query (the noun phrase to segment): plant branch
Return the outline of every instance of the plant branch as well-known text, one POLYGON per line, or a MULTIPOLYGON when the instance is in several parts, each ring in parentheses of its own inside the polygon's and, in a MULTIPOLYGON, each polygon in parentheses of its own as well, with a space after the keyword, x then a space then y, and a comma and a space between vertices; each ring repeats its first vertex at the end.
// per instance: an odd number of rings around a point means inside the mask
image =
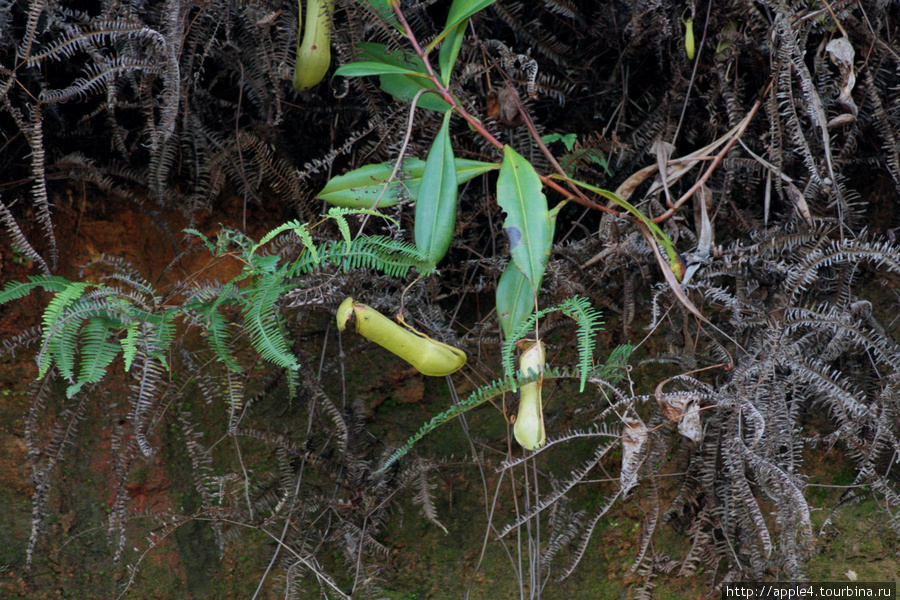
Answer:
POLYGON ((428 57, 423 51, 415 35, 402 12, 398 2, 389 2, 404 29, 406 37, 412 46, 415 53, 422 61, 430 79, 443 99, 480 134, 494 146, 502 151, 504 145, 485 129, 481 122, 465 110, 445 86, 441 82, 440 78, 436 75, 428 57))

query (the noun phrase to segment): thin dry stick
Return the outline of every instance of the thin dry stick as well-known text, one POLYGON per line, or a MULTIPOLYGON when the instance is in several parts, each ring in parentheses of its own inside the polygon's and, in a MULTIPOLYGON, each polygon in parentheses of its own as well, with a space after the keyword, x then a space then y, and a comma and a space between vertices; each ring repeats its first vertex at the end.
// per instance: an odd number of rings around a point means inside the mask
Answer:
POLYGON ((675 202, 674 206, 661 215, 651 220, 655 223, 659 223, 664 221, 671 217, 679 207, 692 197, 695 192, 709 179, 720 163, 742 135, 762 104, 772 87, 772 82, 770 81, 758 100, 754 103, 747 115, 737 127, 734 133, 725 145, 725 146, 716 156, 712 163, 698 180, 679 200, 675 202))
MULTIPOLYGON (((423 89, 416 93, 411 102, 410 111, 405 136, 395 165, 389 177, 385 183, 379 195, 370 209, 376 210, 380 202, 387 191, 391 183, 396 177, 399 171, 411 137, 416 106, 419 99, 425 92, 433 91, 434 90, 423 89)), ((367 224, 370 214, 366 214, 359 228, 357 235, 361 234, 367 224)))

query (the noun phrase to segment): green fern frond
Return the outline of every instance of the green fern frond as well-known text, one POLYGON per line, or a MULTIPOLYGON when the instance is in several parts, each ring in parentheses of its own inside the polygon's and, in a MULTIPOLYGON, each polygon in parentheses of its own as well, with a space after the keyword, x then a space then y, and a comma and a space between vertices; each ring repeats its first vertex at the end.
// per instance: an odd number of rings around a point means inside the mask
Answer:
POLYGON ((275 304, 282 293, 293 286, 284 282, 283 269, 277 273, 261 277, 251 286, 245 289, 246 295, 242 300, 244 307, 243 313, 244 321, 251 335, 251 343, 264 360, 289 370, 296 370, 299 366, 297 360, 289 350, 280 314, 275 309, 275 304))
POLYGON ((227 330, 228 326, 224 316, 213 308, 206 313, 207 321, 205 334, 206 338, 217 357, 226 367, 231 372, 238 373, 242 371, 241 367, 233 357, 231 348, 230 337, 227 330))
POLYGON ((286 381, 288 388, 288 397, 292 399, 296 398, 300 383, 299 380, 299 371, 289 369, 285 371, 286 381))
POLYGON ((75 366, 79 335, 84 321, 78 311, 64 314, 55 324, 55 334, 48 338, 48 354, 51 362, 55 362, 60 375, 70 382, 75 382, 75 366))
POLYGON ((66 327, 61 328, 59 322, 64 312, 83 295, 91 284, 78 282, 66 282, 67 284, 62 290, 58 291, 45 310, 42 321, 44 336, 42 349, 38 356, 39 373, 38 378, 44 378, 55 357, 59 363, 60 373, 69 380, 73 380, 74 372, 75 339, 81 322, 75 323, 74 332, 71 324, 66 327))
POLYGON ((55 292, 60 292, 67 288, 71 282, 59 276, 29 276, 30 281, 26 282, 10 281, 0 293, 0 305, 23 297, 27 295, 36 288, 41 288, 46 291, 55 292))
POLYGON ((575 170, 582 165, 592 163, 600 167, 606 171, 606 174, 612 176, 612 172, 609 170, 608 161, 605 153, 598 148, 584 147, 572 149, 559 158, 560 165, 563 169, 570 177, 574 177, 575 170))
POLYGON ((330 217, 334 219, 338 227, 340 233, 345 243, 351 243, 352 237, 347 220, 340 211, 333 208, 329 215, 330 217))
POLYGON ((583 297, 575 296, 564 301, 559 307, 562 312, 574 320, 578 327, 578 339, 579 367, 581 374, 580 387, 579 391, 583 393, 588 375, 593 369, 593 353, 596 343, 595 335, 601 328, 603 324, 601 314, 583 297))
POLYGON ((518 372, 514 376, 496 380, 479 388, 463 401, 447 410, 437 415, 425 424, 402 446, 395 451, 375 473, 379 473, 386 470, 411 450, 412 446, 426 435, 448 421, 504 393, 513 392, 520 387, 539 380, 547 380, 578 377, 578 373, 565 369, 553 369, 546 367, 543 373, 536 373, 532 372, 525 374, 518 372))
POLYGON ((168 369, 167 355, 176 335, 176 330, 175 319, 178 313, 174 310, 168 310, 158 314, 150 314, 147 319, 149 323, 153 325, 153 332, 148 345, 153 348, 152 355, 155 358, 168 369))
POLYGON ((125 327, 125 336, 119 340, 122 347, 125 371, 129 372, 137 351, 136 345, 139 332, 138 329, 139 323, 134 322, 125 327))
POLYGON ((376 270, 392 277, 405 277, 410 268, 416 268, 420 274, 425 275, 434 272, 435 266, 429 262, 419 249, 410 243, 381 236, 373 236, 365 238, 358 238, 348 243, 342 240, 331 242, 320 247, 318 257, 306 251, 293 265, 290 271, 290 275, 303 274, 320 268, 329 263, 339 267, 344 271, 359 268, 376 270))
POLYGON ((616 347, 609 355, 604 365, 595 372, 595 375, 613 385, 624 378, 628 366, 627 364, 630 357, 636 346, 629 343, 625 343, 616 347))
POLYGON ((252 246, 249 252, 251 255, 256 253, 258 249, 285 231, 292 230, 300 236, 299 231, 307 231, 308 227, 307 223, 301 223, 297 220, 292 220, 281 224, 263 236, 258 243, 252 246))
POLYGON ((318 261, 318 250, 309 232, 308 227, 294 228, 295 234, 300 238, 302 243, 306 249, 312 256, 313 260, 318 261))
POLYGON ((375 209, 343 207, 331 207, 328 212, 328 217, 334 219, 345 242, 349 243, 351 240, 351 235, 349 229, 349 225, 345 217, 349 215, 369 215, 378 217, 386 220, 392 223, 399 229, 401 224, 391 217, 375 209))
POLYGON ((218 257, 229 251, 235 246, 239 248, 244 255, 250 250, 256 243, 244 233, 234 229, 223 227, 218 233, 214 242, 197 230, 192 228, 187 228, 182 230, 184 233, 198 237, 210 253, 218 257))
POLYGON ((184 233, 198 237, 201 241, 206 247, 211 254, 217 254, 216 245, 211 242, 204 234, 197 230, 192 228, 187 228, 183 230, 184 233))
POLYGON ((67 396, 71 398, 87 383, 95 383, 100 381, 106 376, 106 369, 118 355, 121 347, 108 339, 112 330, 113 323, 103 318, 93 318, 88 321, 81 332, 80 367, 76 383, 67 387, 67 396))
POLYGON ((233 357, 228 326, 224 316, 219 311, 219 307, 236 304, 240 300, 240 296, 243 292, 236 286, 230 283, 223 285, 203 285, 194 290, 191 296, 182 306, 182 311, 190 316, 196 314, 196 319, 203 332, 204 336, 220 362, 224 363, 227 369, 234 372, 241 372, 242 368, 233 357))

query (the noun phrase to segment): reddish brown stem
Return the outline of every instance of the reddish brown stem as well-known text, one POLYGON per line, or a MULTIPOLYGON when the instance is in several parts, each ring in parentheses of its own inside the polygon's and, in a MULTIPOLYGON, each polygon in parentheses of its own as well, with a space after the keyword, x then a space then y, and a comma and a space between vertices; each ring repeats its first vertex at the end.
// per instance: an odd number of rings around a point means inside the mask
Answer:
POLYGON ((405 18, 397 2, 391 2, 390 4, 404 29, 406 37, 410 42, 414 51, 423 62, 429 77, 443 99, 480 134, 496 147, 502 150, 504 145, 485 129, 481 123, 464 109, 457 101, 436 75, 428 57, 421 48, 414 33, 405 18))

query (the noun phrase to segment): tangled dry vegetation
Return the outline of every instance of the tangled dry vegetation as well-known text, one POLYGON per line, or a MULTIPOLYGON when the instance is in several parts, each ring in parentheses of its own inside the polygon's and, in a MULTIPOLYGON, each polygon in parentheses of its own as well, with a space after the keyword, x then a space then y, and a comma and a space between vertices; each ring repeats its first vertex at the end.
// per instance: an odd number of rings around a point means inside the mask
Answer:
MULTIPOLYGON (((608 346, 644 343, 630 361, 667 365, 653 390, 595 372, 585 394, 575 393, 547 428, 548 442, 536 455, 507 454, 506 440, 473 437, 471 462, 518 482, 503 492, 529 494, 516 520, 495 523, 496 544, 515 544, 512 530, 542 531, 526 565, 538 583, 575 570, 604 514, 626 496, 645 512, 633 569, 645 579, 638 595, 650 595, 659 573, 704 574, 713 586, 740 579, 798 578, 824 529, 812 523, 805 458, 810 451, 840 451, 856 468, 842 503, 872 494, 894 527, 900 530, 900 362, 894 321, 900 249, 895 243, 895 210, 900 189, 899 5, 879 0, 829 3, 732 0, 704 3, 499 0, 473 16, 451 88, 462 106, 543 173, 554 170, 511 104, 511 88, 548 144, 566 173, 623 196, 658 223, 686 260, 681 284, 665 279, 656 252, 632 222, 572 204, 561 211, 539 301, 549 307, 577 295, 604 311, 608 346), (555 472, 551 456, 590 443, 589 458, 573 471, 555 472), (597 472, 614 474, 593 485, 591 510, 569 503, 567 493, 597 472), (682 555, 655 550, 654 535, 669 527, 687 540, 682 555), (685 47, 689 30, 696 41, 692 58, 685 47)), ((136 341, 127 363, 128 398, 115 398, 108 379, 89 381, 67 396, 60 368, 43 364, 24 423, 33 477, 33 533, 18 570, 43 550, 57 474, 92 403, 109 403, 114 499, 106 524, 111 555, 132 567, 172 530, 191 518, 209 520, 220 548, 247 529, 264 530, 280 542, 266 558, 276 573, 259 579, 295 598, 319 586, 328 597, 379 597, 388 549, 380 537, 405 489, 437 527, 432 475, 448 457, 411 454, 387 472, 377 470, 393 449, 375 434, 365 406, 340 392, 341 370, 366 348, 345 336, 340 354, 330 325, 325 348, 306 342, 299 317, 328 318, 346 295, 395 313, 404 288, 407 320, 470 354, 465 378, 476 386, 498 378, 500 332, 489 301, 509 257, 489 173, 461 186, 456 231, 438 277, 323 264, 238 298, 228 285, 187 276, 164 290, 123 262, 108 258, 92 266, 115 290, 91 294, 84 311, 101 311, 124 298, 145 317, 119 336, 136 341), (193 475, 196 512, 144 514, 135 522, 126 487, 136 467, 159 450, 161 431, 173 428, 193 475), (170 330, 162 308, 184 299, 230 298, 236 308, 220 322, 200 311, 170 330), (207 338, 229 331, 231 366, 214 349, 197 351, 188 331, 199 328, 207 338), (296 395, 297 419, 289 430, 270 416, 291 389, 296 395), (265 460, 245 465, 233 448, 252 443, 265 460), (256 369, 259 336, 282 342, 256 369), (260 329, 237 317, 256 301, 260 329), (224 435, 237 445, 210 443, 224 435)), ((216 211, 225 191, 239 194, 245 206, 287 203, 299 221, 315 222, 323 208, 314 196, 331 176, 400 154, 424 158, 442 120, 434 110, 411 110, 379 89, 377 78, 334 78, 299 94, 291 85, 298 20, 296 3, 170 0, 65 2, 0 0, 0 211, 9 246, 35 264, 35 274, 54 275, 60 249, 52 197, 76 181, 158 217, 162 211, 216 211)), ((369 41, 409 49, 407 41, 364 2, 337 0, 332 41, 335 65, 352 62, 369 41)), ((399 226, 366 216, 347 216, 350 227, 400 247, 413 218, 408 199, 384 210, 399 226)), ((440 32, 449 2, 404 2, 400 8, 423 43, 440 32)), ((495 149, 458 119, 452 129, 456 157, 498 162, 495 149)), ((45 314, 43 326, 3 341, 3 352, 54 352, 40 345, 58 317, 45 314)), ((549 357, 572 345, 576 334, 562 319, 540 323, 553 337, 549 357)), ((293 260, 309 245, 283 236, 275 239, 270 255, 293 260)), ((340 239, 340 219, 316 229, 310 242, 321 248, 340 239)), ((207 251, 202 244, 191 246, 159 218, 160 231, 185 253, 207 251)), ((67 342, 74 348, 115 331, 76 331, 67 342)), ((253 245, 233 231, 217 250, 253 245)))

